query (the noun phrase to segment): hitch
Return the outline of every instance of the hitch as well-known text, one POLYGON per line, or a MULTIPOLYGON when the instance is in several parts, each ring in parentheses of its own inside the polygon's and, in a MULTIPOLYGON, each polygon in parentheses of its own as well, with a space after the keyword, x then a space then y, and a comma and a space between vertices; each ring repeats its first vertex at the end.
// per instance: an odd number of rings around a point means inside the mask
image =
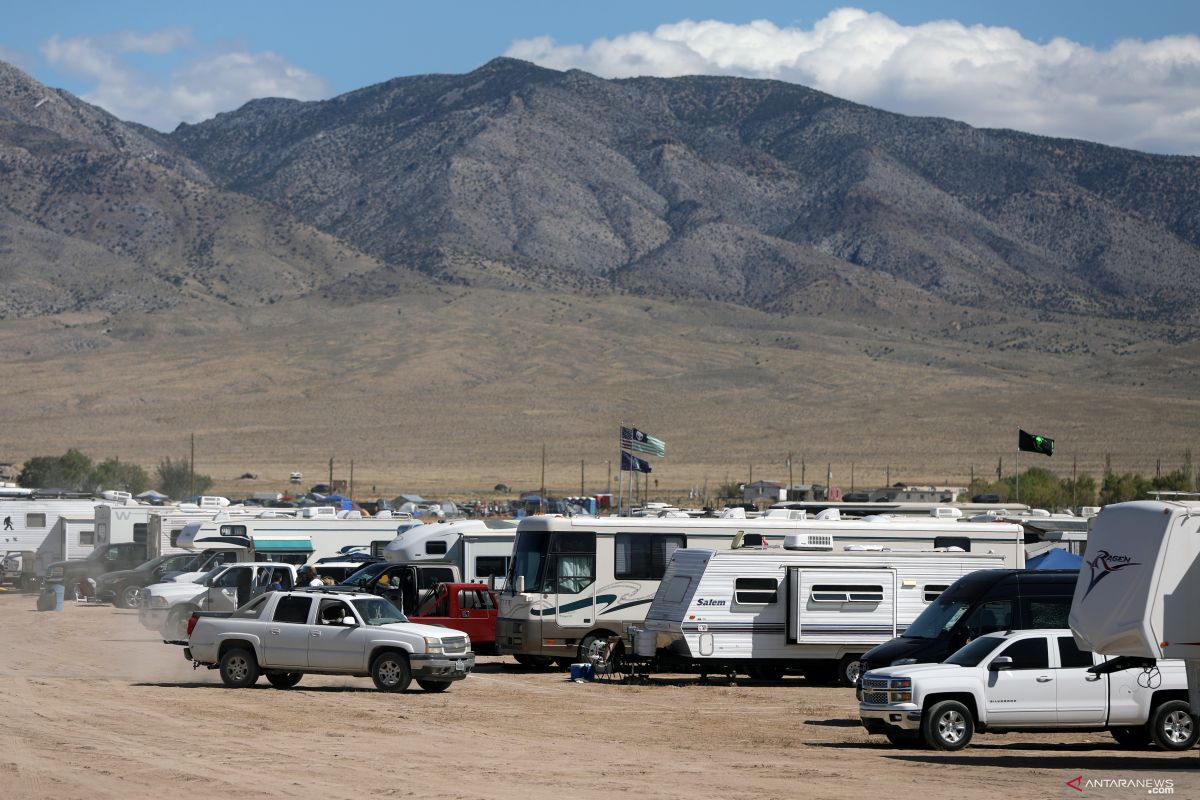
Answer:
POLYGON ((1125 656, 1118 656, 1101 664, 1088 668, 1087 672, 1098 675, 1108 674, 1128 669, 1137 668, 1145 670, 1155 667, 1157 662, 1155 658, 1125 656))

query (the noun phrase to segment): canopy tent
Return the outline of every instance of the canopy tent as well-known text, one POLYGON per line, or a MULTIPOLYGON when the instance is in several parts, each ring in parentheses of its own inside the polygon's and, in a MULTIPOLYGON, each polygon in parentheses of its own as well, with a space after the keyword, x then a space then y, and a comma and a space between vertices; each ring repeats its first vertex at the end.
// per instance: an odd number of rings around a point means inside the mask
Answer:
POLYGON ((167 495, 152 489, 136 495, 136 499, 152 503, 165 501, 171 498, 167 495))
POLYGON ((1066 569, 1080 569, 1084 560, 1081 556, 1060 548, 1056 547, 1027 560, 1025 568, 1035 570, 1066 569))

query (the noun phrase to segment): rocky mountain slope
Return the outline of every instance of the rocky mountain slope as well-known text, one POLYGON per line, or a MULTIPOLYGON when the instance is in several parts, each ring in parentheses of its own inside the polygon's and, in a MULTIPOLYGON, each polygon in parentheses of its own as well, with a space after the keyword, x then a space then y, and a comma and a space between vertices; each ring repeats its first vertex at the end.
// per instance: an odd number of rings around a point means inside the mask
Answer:
POLYGON ((834 301, 842 312, 907 312, 927 301, 939 306, 1021 307, 1037 311, 1195 322, 1198 308, 1177 290, 1196 278, 1200 259, 1200 159, 1153 156, 1092 144, 980 129, 947 120, 911 118, 867 108, 792 84, 725 78, 604 80, 578 71, 558 72, 499 58, 467 75, 433 75, 397 79, 321 102, 265 100, 173 132, 168 141, 223 187, 259 198, 388 262, 411 263, 440 276, 503 284, 517 273, 529 280, 589 290, 615 288, 663 297, 724 299, 774 311, 812 311, 834 301))

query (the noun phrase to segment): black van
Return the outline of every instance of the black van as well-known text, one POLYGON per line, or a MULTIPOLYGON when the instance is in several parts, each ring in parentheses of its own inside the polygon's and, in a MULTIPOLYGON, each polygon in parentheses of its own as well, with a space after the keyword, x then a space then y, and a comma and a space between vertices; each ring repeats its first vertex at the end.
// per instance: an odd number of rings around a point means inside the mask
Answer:
POLYGON ((981 570, 963 576, 944 591, 909 625, 902 635, 867 652, 861 657, 861 672, 897 664, 941 662, 969 641, 983 634, 999 630, 1018 630, 1068 627, 1068 617, 1079 570, 981 570))

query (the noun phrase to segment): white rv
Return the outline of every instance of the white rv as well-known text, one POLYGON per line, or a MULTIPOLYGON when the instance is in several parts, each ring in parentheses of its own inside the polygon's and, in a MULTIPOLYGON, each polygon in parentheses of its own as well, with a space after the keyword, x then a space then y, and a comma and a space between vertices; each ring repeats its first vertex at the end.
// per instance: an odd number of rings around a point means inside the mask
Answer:
POLYGON ((1101 654, 1121 657, 1106 663, 1113 671, 1137 665, 1148 666, 1161 659, 1182 659, 1186 667, 1191 713, 1200 713, 1200 582, 1200 501, 1139 501, 1109 505, 1093 518, 1082 568, 1079 574, 1068 622, 1081 647, 1101 654))
POLYGON ((51 563, 67 560, 82 559, 90 555, 96 547, 108 544, 108 540, 100 536, 95 530, 93 513, 85 512, 60 514, 50 531, 43 539, 36 551, 35 562, 37 575, 47 575, 47 569, 51 563))
POLYGON ((1019 525, 1004 523, 970 523, 931 517, 896 520, 880 517, 871 520, 811 519, 799 511, 757 518, 662 518, 533 516, 520 521, 505 590, 501 595, 496 641, 500 652, 514 655, 520 663, 535 663, 555 659, 564 664, 581 658, 611 635, 627 636, 629 626, 642 623, 674 550, 686 547, 730 548, 735 541, 779 545, 793 533, 812 547, 829 547, 834 551, 957 547, 964 551, 1003 557, 1005 567, 1024 567, 1023 531, 1019 525))
POLYGON ((412 527, 423 525, 419 520, 386 512, 376 517, 364 517, 357 511, 341 511, 328 507, 309 507, 298 509, 266 510, 248 517, 219 513, 213 519, 187 524, 177 538, 177 545, 184 548, 244 551, 247 560, 265 560, 285 562, 299 565, 342 554, 347 547, 368 548, 373 555, 380 555, 394 538, 412 527))
POLYGON ((508 571, 517 530, 517 521, 502 521, 489 523, 479 520, 464 520, 455 522, 440 522, 412 527, 398 535, 384 550, 386 560, 393 563, 443 563, 457 565, 462 581, 476 583, 492 583, 498 588, 503 588, 505 577, 508 571))
POLYGON ((636 655, 657 660, 659 667, 673 671, 746 673, 758 678, 779 679, 787 669, 801 669, 807 676, 851 686, 857 681, 862 653, 899 635, 948 586, 968 572, 1006 567, 1001 556, 951 551, 819 552, 789 535, 784 548, 721 550, 683 548, 675 552, 646 616, 644 628, 636 633, 636 655))
MULTIPOLYGON (((129 496, 125 494, 114 499, 107 499, 95 497, 39 497, 35 494, 0 499, 0 551, 31 553, 43 550, 47 557, 35 559, 44 565, 64 557, 50 558, 48 553, 61 544, 61 537, 50 537, 61 515, 86 516, 91 522, 96 506, 126 502, 129 496)), ((37 573, 44 576, 44 568, 37 573)))

